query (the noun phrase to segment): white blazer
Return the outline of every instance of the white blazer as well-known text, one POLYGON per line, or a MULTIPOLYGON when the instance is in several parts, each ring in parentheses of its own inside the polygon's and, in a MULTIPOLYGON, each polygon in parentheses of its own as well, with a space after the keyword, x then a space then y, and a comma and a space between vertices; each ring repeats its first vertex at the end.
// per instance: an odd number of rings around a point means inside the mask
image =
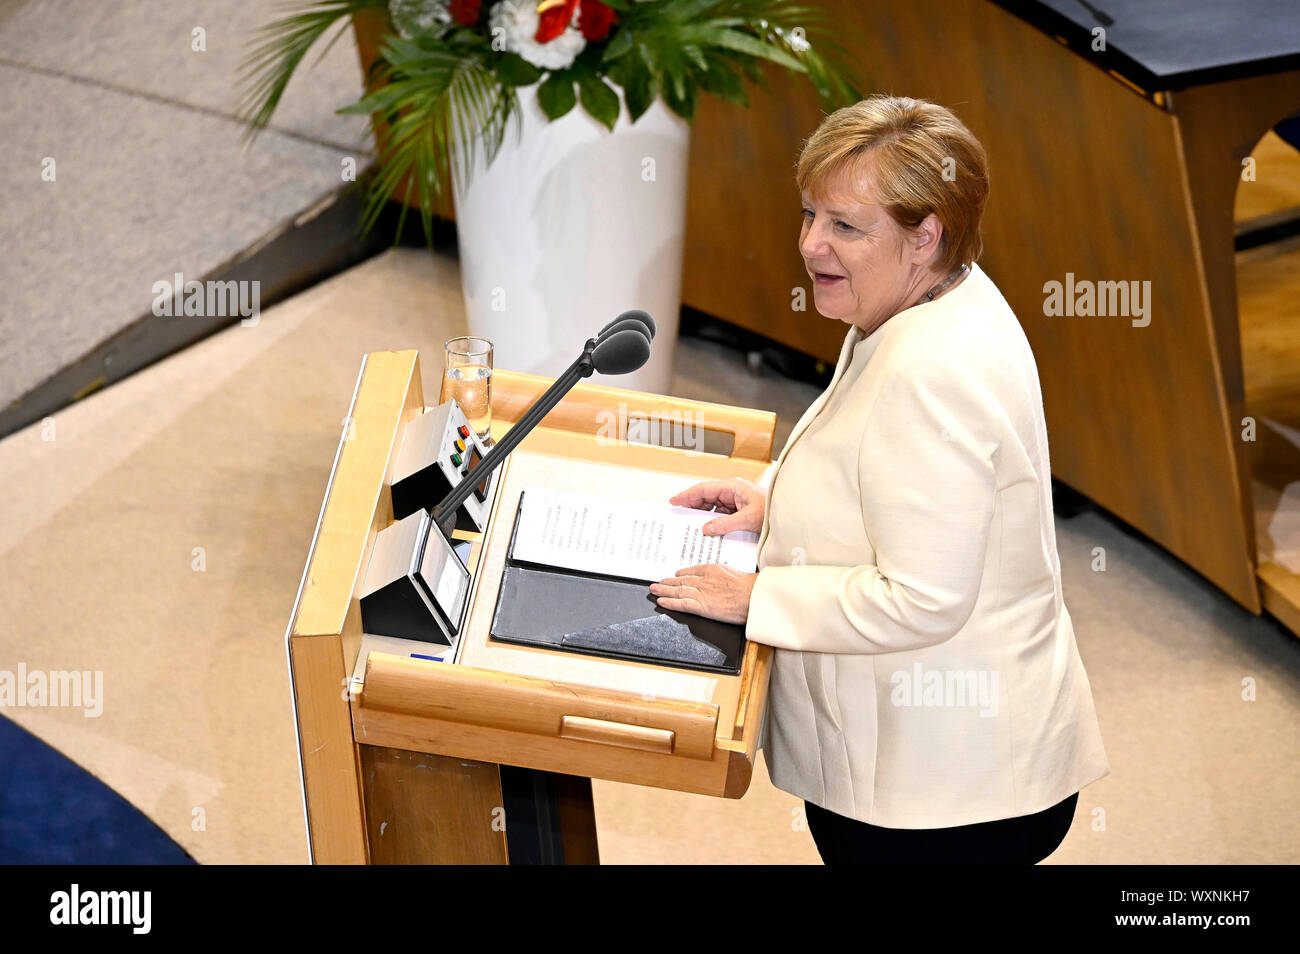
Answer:
POLYGON ((1088 683, 1063 597, 1052 510, 1048 444, 1036 365, 1024 332, 996 286, 976 264, 963 282, 939 299, 903 310, 865 337, 857 327, 848 330, 833 380, 798 423, 764 480, 770 487, 746 632, 749 639, 776 647, 761 745, 774 785, 835 813, 892 829, 950 827, 1030 814, 1048 808, 1110 772, 1088 683))

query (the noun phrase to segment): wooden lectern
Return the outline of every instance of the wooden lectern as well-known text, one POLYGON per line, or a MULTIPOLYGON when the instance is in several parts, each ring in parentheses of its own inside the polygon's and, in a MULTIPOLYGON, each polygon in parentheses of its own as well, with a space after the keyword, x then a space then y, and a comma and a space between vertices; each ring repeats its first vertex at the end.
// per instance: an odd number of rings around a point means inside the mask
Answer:
MULTIPOLYGON (((362 365, 287 635, 311 857, 316 863, 597 863, 598 857, 590 781, 592 777, 734 798, 748 789, 762 722, 772 649, 749 642, 737 676, 500 643, 488 635, 519 492, 526 486, 570 487, 662 499, 697 480, 737 476, 756 480, 771 461, 774 414, 587 384, 579 384, 510 455, 501 469, 491 513, 483 534, 457 534, 473 541, 468 562, 473 578, 468 614, 454 657, 440 662, 412 658, 391 638, 382 652, 363 634, 358 592, 376 534, 393 521, 389 482, 405 424, 426 408, 416 351, 368 353, 362 365), (729 455, 628 441, 628 421, 686 422, 731 443, 729 455)), ((496 370, 492 394, 493 436, 499 438, 552 382, 548 378, 496 370)))

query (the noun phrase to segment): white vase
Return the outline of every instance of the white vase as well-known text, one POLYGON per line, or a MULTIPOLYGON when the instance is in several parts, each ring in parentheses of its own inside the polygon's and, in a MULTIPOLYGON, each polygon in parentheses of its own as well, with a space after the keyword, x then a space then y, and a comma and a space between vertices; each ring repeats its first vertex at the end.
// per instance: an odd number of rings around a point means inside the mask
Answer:
POLYGON ((513 120, 493 164, 485 168, 480 147, 469 183, 454 182, 460 265, 470 333, 493 341, 495 367, 556 377, 576 359, 587 339, 623 311, 635 308, 650 312, 658 327, 649 362, 635 373, 607 378, 593 374, 592 382, 666 394, 671 386, 673 353, 679 319, 690 125, 658 99, 633 125, 624 106, 612 133, 578 105, 554 123, 546 120, 533 86, 518 89, 522 120, 517 128, 513 120))

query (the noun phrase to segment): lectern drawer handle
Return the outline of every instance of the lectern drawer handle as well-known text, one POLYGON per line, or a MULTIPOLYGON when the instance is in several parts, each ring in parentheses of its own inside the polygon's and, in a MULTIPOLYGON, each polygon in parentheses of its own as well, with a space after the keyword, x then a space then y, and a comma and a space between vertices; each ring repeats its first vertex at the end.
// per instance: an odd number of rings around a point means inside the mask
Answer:
POLYGON ((670 754, 674 757, 713 760, 718 731, 718 704, 683 700, 638 698, 636 692, 623 692, 459 665, 433 664, 372 650, 368 657, 364 687, 353 707, 374 714, 388 712, 488 731, 538 736, 552 741, 564 738, 581 739, 643 751, 670 754))
POLYGON ((563 715, 561 722, 560 734, 561 738, 588 741, 672 755, 675 735, 674 731, 615 722, 579 716, 563 715))

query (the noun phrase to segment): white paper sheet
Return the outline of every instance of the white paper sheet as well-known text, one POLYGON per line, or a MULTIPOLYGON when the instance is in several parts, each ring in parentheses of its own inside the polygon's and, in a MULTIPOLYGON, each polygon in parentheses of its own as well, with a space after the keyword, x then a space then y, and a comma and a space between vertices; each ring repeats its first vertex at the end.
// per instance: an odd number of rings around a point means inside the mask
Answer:
POLYGON ((525 488, 513 549, 515 559, 587 572, 654 582, 672 576, 681 568, 714 562, 748 573, 756 570, 758 533, 737 531, 720 536, 705 536, 701 527, 720 514, 646 501, 614 498, 539 487, 525 488))

